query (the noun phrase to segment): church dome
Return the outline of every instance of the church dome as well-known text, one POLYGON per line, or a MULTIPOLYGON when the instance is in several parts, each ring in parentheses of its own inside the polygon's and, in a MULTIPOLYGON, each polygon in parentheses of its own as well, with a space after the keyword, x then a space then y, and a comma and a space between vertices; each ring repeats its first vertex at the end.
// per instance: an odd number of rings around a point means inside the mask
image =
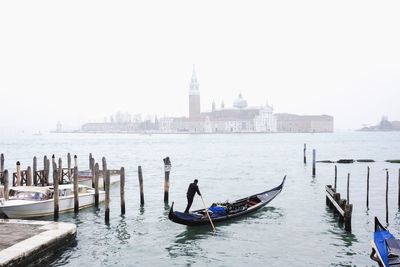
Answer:
POLYGON ((247 101, 243 98, 241 92, 238 97, 234 101, 233 107, 238 108, 246 108, 248 106, 247 101))

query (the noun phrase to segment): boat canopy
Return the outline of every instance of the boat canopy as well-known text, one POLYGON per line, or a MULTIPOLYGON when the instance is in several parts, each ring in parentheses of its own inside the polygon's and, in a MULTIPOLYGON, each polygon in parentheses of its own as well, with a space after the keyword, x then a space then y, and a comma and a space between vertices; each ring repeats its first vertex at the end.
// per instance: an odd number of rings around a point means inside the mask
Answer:
POLYGON ((50 191, 50 187, 46 187, 32 186, 19 186, 15 187, 11 187, 10 189, 10 193, 12 189, 15 192, 36 192, 46 194, 50 191))
POLYGON ((36 201, 41 200, 46 200, 50 198, 52 194, 52 191, 47 187, 41 187, 25 186, 21 186, 19 187, 14 187, 10 189, 9 194, 9 195, 11 199, 20 200, 32 200, 36 201))

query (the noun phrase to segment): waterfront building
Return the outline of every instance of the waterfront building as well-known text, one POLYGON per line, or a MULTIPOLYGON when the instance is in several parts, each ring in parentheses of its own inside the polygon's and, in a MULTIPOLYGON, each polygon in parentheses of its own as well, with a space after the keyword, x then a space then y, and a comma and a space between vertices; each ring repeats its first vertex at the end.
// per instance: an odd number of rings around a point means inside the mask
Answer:
POLYGON ((219 109, 213 100, 209 111, 201 112, 200 92, 200 88, 196 73, 195 66, 193 66, 192 75, 189 84, 189 89, 188 93, 189 99, 189 117, 165 117, 158 119, 156 117, 154 123, 150 121, 140 122, 136 121, 132 122, 130 116, 122 116, 122 113, 111 117, 111 122, 97 123, 86 123, 81 128, 81 132, 135 132, 174 133, 259 133, 282 132, 333 132, 333 117, 328 115, 313 116, 301 116, 293 114, 274 114, 272 106, 267 103, 260 106, 249 106, 247 101, 240 92, 238 96, 233 102, 231 107, 227 107, 222 100, 219 109))
POLYGON ((230 108, 226 108, 222 101, 220 108, 216 108, 215 100, 212 102, 211 111, 205 112, 201 112, 200 107, 200 94, 199 85, 194 67, 193 66, 192 76, 189 85, 189 117, 169 117, 160 119, 160 130, 166 132, 181 132, 204 133, 230 133, 253 132, 276 132, 276 120, 273 114, 273 108, 267 104, 259 107, 249 107, 247 102, 240 93, 230 108))
POLYGON ((389 121, 388 117, 386 116, 382 116, 382 118, 380 122, 377 125, 368 127, 364 127, 359 131, 400 131, 400 121, 389 121))
POLYGON ((119 123, 113 122, 104 122, 102 123, 86 123, 81 126, 81 132, 134 132, 139 130, 139 125, 138 123, 130 122, 119 123))
POLYGON ((299 115, 283 113, 278 114, 274 114, 277 120, 277 128, 278 132, 298 132, 303 133, 324 132, 333 132, 334 120, 332 116, 326 115, 299 115))

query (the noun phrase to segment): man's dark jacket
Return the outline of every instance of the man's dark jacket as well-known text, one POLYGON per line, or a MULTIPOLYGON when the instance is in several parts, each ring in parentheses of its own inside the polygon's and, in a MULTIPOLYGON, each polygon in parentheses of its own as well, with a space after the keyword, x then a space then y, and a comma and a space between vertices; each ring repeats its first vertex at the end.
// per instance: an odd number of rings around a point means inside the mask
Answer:
POLYGON ((197 185, 198 184, 192 183, 191 183, 188 188, 187 193, 187 198, 191 199, 195 197, 194 196, 196 192, 200 195, 201 195, 201 194, 197 185))

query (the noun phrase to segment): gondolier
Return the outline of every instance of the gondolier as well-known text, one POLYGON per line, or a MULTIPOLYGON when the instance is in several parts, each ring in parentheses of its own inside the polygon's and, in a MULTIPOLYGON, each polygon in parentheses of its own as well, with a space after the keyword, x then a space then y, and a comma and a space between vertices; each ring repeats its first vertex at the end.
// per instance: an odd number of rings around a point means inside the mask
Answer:
POLYGON ((189 210, 193 202, 194 197, 196 193, 201 196, 201 194, 198 187, 198 180, 196 179, 195 178, 194 182, 189 185, 187 192, 187 197, 188 203, 186 209, 185 208, 185 213, 189 213, 189 210))

